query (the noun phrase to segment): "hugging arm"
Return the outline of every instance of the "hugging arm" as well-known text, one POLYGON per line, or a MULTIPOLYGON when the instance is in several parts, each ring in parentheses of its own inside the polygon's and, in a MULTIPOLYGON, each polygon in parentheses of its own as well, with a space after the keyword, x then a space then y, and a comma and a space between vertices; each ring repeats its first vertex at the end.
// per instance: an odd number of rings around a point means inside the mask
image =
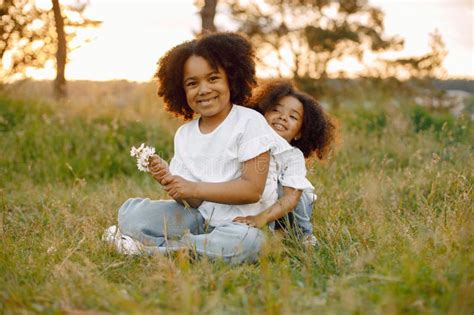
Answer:
POLYGON ((237 217, 232 221, 243 223, 255 227, 260 228, 264 226, 273 221, 277 220, 281 218, 293 210, 297 205, 301 196, 302 191, 289 187, 283 186, 283 193, 282 197, 277 200, 274 204, 257 215, 247 216, 241 216, 237 217))

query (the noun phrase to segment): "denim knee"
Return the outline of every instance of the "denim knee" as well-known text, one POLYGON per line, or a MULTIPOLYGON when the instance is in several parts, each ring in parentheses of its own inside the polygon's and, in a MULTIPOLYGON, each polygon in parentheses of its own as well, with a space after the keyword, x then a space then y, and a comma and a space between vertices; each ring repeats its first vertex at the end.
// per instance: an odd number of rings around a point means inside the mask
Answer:
POLYGON ((118 221, 119 229, 122 231, 128 230, 128 229, 132 224, 133 226, 133 210, 135 209, 134 205, 140 201, 138 200, 143 200, 140 198, 131 198, 124 202, 118 211, 118 221))
POLYGON ((183 238, 184 243, 189 243, 196 250, 198 254, 204 255, 212 259, 221 259, 232 264, 237 264, 245 262, 253 262, 257 260, 264 238, 262 231, 256 228, 253 228, 243 224, 237 223, 228 223, 217 226, 208 234, 192 235, 188 235, 183 238))
POLYGON ((314 202, 315 200, 313 192, 308 192, 304 191, 302 194, 300 199, 296 207, 293 212, 294 218, 297 225, 305 235, 308 234, 312 234, 313 229, 311 220, 312 216, 314 202))

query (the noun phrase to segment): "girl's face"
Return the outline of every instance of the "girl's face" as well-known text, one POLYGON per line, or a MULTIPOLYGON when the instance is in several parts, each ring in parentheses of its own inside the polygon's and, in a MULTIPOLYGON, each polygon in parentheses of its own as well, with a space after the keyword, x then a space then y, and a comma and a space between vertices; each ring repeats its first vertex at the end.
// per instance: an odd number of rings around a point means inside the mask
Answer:
POLYGON ((183 74, 183 84, 188 104, 195 112, 200 114, 203 121, 214 121, 219 122, 225 119, 231 108, 230 97, 230 93, 227 76, 223 68, 219 67, 215 69, 210 66, 206 59, 199 56, 193 55, 187 59, 184 65, 183 74))
POLYGON ((303 104, 296 98, 292 96, 284 96, 272 107, 264 115, 269 125, 281 136, 289 142, 300 137, 303 120, 304 110, 303 104))

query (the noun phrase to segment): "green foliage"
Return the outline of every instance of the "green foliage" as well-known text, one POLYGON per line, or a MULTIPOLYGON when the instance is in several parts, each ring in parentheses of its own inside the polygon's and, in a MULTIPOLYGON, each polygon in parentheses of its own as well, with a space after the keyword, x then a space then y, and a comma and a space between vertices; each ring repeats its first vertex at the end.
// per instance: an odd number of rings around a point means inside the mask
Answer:
MULTIPOLYGON (((166 194, 148 175, 138 172, 129 153, 130 146, 145 142, 156 146, 167 159, 172 155, 171 135, 174 128, 165 127, 167 117, 140 111, 143 119, 136 119, 119 107, 99 115, 96 101, 85 114, 77 113, 66 105, 14 100, 0 96, 0 313, 90 313, 255 314, 366 314, 397 313, 471 314, 473 310, 472 297, 474 240, 472 136, 474 130, 472 122, 411 106, 410 99, 385 99, 380 91, 366 89, 364 100, 340 98, 341 106, 333 114, 340 121, 341 142, 333 158, 328 163, 309 165, 308 175, 318 195, 313 218, 314 232, 319 241, 319 248, 307 248, 292 236, 282 237, 269 234, 259 262, 251 265, 229 266, 221 262, 190 258, 184 253, 169 257, 124 257, 99 240, 106 227, 116 223, 117 208, 129 197, 165 198, 166 194)), ((154 107, 149 101, 146 106, 151 112, 154 107)))
POLYGON ((411 115, 411 119, 414 126, 415 132, 418 132, 431 129, 439 134, 445 125, 450 125, 452 128, 453 122, 453 117, 446 115, 441 116, 432 114, 422 107, 417 106, 413 108, 411 115))
POLYGON ((370 109, 358 106, 353 109, 353 111, 350 116, 351 117, 347 117, 347 127, 368 133, 382 133, 387 125, 387 114, 383 108, 370 109))
POLYGON ((143 142, 155 146, 156 150, 165 158, 169 158, 172 151, 172 135, 157 124, 147 125, 137 122, 122 121, 109 117, 99 117, 89 121, 83 119, 79 117, 63 117, 54 114, 52 109, 46 104, 37 104, 26 102, 20 102, 2 98, 0 102, 0 111, 1 131, 3 139, 1 144, 2 152, 7 152, 0 159, 0 173, 5 180, 13 180, 19 176, 28 176, 34 183, 69 182, 82 179, 86 181, 111 178, 122 175, 137 176, 136 167, 133 160, 129 155, 131 145, 136 146, 143 142))
POLYGON ((470 130, 469 125, 472 124, 466 117, 459 119, 454 118, 450 113, 442 113, 432 112, 420 106, 413 106, 409 111, 410 119, 415 132, 431 131, 445 142, 465 142, 472 141, 472 138, 469 138, 469 134, 470 130))
POLYGON ((1 98, 0 103, 0 132, 7 132, 15 128, 15 126, 23 121, 26 115, 26 108, 22 105, 18 105, 22 103, 18 101, 9 100, 1 98))

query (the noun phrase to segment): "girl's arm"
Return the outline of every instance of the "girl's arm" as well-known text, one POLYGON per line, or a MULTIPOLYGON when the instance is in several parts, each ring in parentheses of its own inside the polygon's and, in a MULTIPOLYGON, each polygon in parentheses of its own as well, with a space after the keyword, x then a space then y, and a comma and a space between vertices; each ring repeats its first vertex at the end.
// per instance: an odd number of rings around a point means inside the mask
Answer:
POLYGON ((167 175, 161 182, 170 196, 176 200, 185 199, 186 201, 191 200, 204 200, 218 203, 231 204, 245 204, 254 203, 259 201, 264 190, 269 168, 270 156, 268 151, 254 158, 242 163, 242 176, 238 179, 221 183, 195 182, 188 181, 178 176, 167 175))
POLYGON ((257 215, 249 216, 242 217, 242 216, 234 218, 233 222, 238 222, 246 224, 255 227, 260 228, 264 226, 273 221, 277 220, 281 218, 293 210, 297 205, 301 197, 302 191, 289 187, 283 186, 283 193, 282 197, 277 200, 274 204, 262 212, 257 215))

